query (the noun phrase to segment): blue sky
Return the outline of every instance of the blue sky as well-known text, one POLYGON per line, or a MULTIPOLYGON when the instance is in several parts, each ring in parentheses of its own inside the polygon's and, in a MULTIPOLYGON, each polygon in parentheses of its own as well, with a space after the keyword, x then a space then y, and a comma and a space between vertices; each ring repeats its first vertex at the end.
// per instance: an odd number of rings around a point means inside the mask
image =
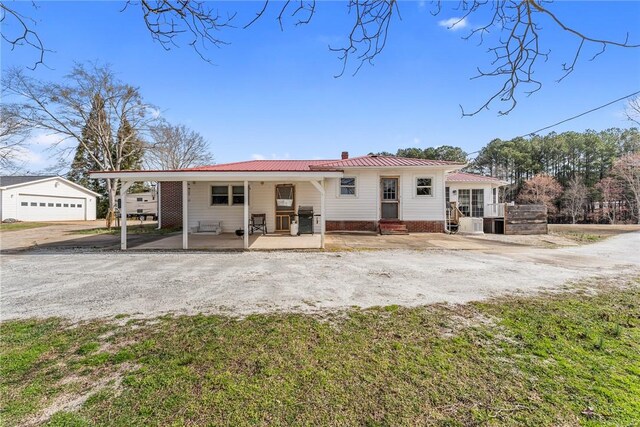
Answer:
MULTIPOLYGON (((520 96, 518 108, 507 116, 498 117, 499 104, 473 117, 461 118, 459 104, 472 110, 493 94, 499 82, 488 78, 471 80, 477 67, 487 66, 491 58, 486 52, 488 45, 477 47, 477 42, 460 39, 487 17, 473 14, 461 29, 451 30, 438 23, 461 15, 453 2, 445 2, 440 16, 432 17, 428 2, 400 2, 401 20, 393 20, 386 48, 372 66, 364 65, 356 76, 351 75, 356 63, 351 63, 343 77, 335 78, 342 66, 335 53, 328 50, 327 45, 339 46, 347 36, 351 19, 346 13, 346 1, 318 2, 316 15, 309 25, 296 27, 291 19, 281 32, 275 18, 275 9, 247 30, 233 29, 219 35, 231 44, 218 49, 212 46, 207 53, 216 66, 202 61, 183 38, 178 40, 179 47, 168 52, 150 38, 135 7, 120 13, 123 3, 111 1, 41 2, 35 11, 27 1, 13 5, 25 14, 37 20, 36 30, 51 51, 45 58, 47 66, 28 73, 37 78, 56 80, 69 71, 74 61, 98 61, 111 64, 122 80, 140 87, 145 99, 159 108, 167 121, 184 124, 201 133, 209 142, 217 163, 257 158, 336 158, 344 149, 354 155, 413 146, 457 145, 472 153, 494 138, 508 139, 527 133, 640 89, 640 49, 610 48, 593 62, 588 60, 598 47, 588 47, 573 74, 559 84, 555 81, 562 76, 561 64, 569 60, 578 40, 554 29, 550 21, 542 21, 543 50, 551 49, 551 58, 536 69, 536 76, 545 83, 541 91, 530 97, 520 96)), ((557 15, 586 33, 622 41, 629 30, 630 40, 640 44, 640 2, 569 2, 550 4, 557 15)), ((624 116, 623 101, 554 129, 558 131, 630 127, 624 116)), ((28 170, 40 170, 53 162, 47 149, 54 138, 40 135, 31 140, 28 170)), ((37 53, 24 47, 11 52, 3 43, 1 52, 2 68, 32 65, 37 53)), ((237 26, 250 20, 262 3, 236 2, 221 4, 219 10, 238 9, 237 26)))

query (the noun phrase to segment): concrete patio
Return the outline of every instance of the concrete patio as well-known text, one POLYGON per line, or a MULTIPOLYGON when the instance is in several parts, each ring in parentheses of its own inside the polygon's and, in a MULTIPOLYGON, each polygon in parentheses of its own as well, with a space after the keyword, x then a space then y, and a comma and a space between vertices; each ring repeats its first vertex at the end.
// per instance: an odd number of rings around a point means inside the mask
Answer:
MULTIPOLYGON (((308 249, 321 249, 321 236, 317 234, 312 235, 308 234, 297 236, 293 236, 286 234, 254 234, 249 236, 249 249, 258 250, 308 249)), ((212 234, 202 233, 189 234, 188 239, 189 249, 200 250, 243 250, 243 239, 237 236, 233 233, 212 234)), ((138 250, 152 249, 156 250, 177 249, 182 249, 182 233, 177 233, 158 237, 152 241, 138 244, 132 242, 129 247, 138 250)))

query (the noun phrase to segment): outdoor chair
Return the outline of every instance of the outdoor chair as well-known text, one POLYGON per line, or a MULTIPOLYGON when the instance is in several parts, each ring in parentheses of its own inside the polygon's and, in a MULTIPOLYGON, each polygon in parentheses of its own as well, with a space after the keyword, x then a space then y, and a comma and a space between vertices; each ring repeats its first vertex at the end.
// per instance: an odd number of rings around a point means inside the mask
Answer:
POLYGON ((252 214, 249 229, 251 235, 255 231, 262 231, 263 234, 267 234, 266 218, 266 214, 252 214))

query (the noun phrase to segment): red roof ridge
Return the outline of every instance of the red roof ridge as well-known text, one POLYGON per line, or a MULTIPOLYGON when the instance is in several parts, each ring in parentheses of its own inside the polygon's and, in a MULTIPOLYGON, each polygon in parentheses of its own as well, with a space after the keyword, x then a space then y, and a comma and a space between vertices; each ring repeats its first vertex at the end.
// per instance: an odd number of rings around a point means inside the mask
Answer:
POLYGON ((457 165, 464 166, 466 163, 455 162, 451 161, 427 159, 404 157, 389 155, 378 155, 371 154, 367 155, 332 161, 319 165, 313 165, 313 168, 342 167, 379 167, 426 166, 438 166, 457 165))

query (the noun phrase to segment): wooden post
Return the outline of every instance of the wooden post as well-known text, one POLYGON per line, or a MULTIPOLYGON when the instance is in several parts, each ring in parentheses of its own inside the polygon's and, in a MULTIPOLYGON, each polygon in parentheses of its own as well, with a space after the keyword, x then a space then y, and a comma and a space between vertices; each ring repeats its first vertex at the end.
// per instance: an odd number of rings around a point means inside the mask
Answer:
POLYGON ((127 250, 127 212, 126 195, 128 190, 132 184, 132 182, 121 182, 120 193, 121 207, 120 205, 121 215, 121 250, 127 250))
POLYGON ((188 210, 188 181, 182 181, 182 205, 183 235, 182 248, 186 250, 188 247, 188 233, 189 229, 188 210))
POLYGON ((325 194, 324 181, 324 177, 320 182, 316 181, 310 181, 313 186, 320 192, 321 210, 321 248, 324 249, 325 247, 325 241, 326 221, 325 194))
POLYGON ((243 236, 244 240, 243 245, 244 249, 249 249, 249 191, 248 182, 246 179, 244 182, 244 234, 243 236))

